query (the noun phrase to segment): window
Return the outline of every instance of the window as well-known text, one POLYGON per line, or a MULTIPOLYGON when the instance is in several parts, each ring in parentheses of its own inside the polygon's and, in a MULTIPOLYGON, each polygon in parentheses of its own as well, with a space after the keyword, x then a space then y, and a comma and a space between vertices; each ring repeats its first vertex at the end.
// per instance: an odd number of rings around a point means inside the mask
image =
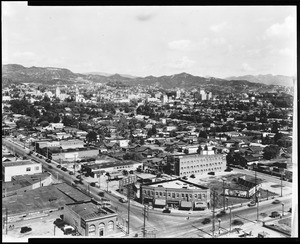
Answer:
POLYGON ((27 166, 26 171, 31 171, 31 169, 32 168, 28 167, 27 166))
POLYGON ((36 165, 35 170, 39 170, 39 166, 37 166, 36 165))
POLYGON ((113 221, 109 221, 107 226, 107 230, 108 232, 112 232, 114 229, 114 222, 113 221))
POLYGON ((194 194, 194 197, 197 198, 197 194, 194 194))
POLYGON ((96 226, 92 224, 92 225, 89 226, 88 231, 88 236, 91 236, 96 235, 96 226))
POLYGON ((192 198, 192 194, 190 194, 190 198, 192 198))
POLYGON ((171 193, 169 191, 168 196, 171 197, 171 193))
POLYGON ((175 198, 175 193, 172 193, 172 198, 175 198))
POLYGON ((164 191, 163 196, 166 196, 166 192, 165 193, 164 191))
POLYGON ((182 193, 182 197, 184 197, 184 193, 182 193))
POLYGON ((155 195, 158 196, 158 192, 155 192, 155 195))
POLYGON ((177 193, 177 198, 179 198, 179 193, 177 193))
POLYGON ((159 192, 159 195, 162 196, 162 192, 159 192))
POLYGON ((198 198, 201 199, 201 194, 198 194, 198 198))
POLYGON ((146 194, 146 190, 142 191, 145 193, 143 194, 146 194))

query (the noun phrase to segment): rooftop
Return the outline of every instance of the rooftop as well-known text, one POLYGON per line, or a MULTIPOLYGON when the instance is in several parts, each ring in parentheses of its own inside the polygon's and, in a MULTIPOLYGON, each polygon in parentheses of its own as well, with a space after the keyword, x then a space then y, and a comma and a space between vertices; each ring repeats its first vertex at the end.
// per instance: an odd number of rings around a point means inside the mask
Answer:
POLYGON ((11 167, 24 165, 39 164, 39 163, 29 160, 17 160, 19 161, 5 162, 7 163, 3 164, 3 167, 11 167))
POLYGON ((81 216, 84 220, 89 220, 110 215, 116 215, 116 213, 112 210, 108 208, 104 207, 101 207, 92 201, 87 202, 72 204, 68 204, 74 212, 81 216))
POLYGON ((144 185, 150 185, 154 187, 171 188, 180 189, 182 188, 191 190, 194 189, 209 189, 207 187, 192 183, 192 182, 187 181, 180 179, 172 179, 174 180, 169 180, 158 182, 146 184, 144 185))

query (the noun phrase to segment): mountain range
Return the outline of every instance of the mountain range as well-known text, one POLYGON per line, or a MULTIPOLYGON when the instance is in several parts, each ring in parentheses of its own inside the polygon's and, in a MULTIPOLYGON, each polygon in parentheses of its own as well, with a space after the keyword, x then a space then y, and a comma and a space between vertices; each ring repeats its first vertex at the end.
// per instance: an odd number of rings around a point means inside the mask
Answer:
POLYGON ((112 86, 152 86, 166 89, 177 88, 194 89, 203 88, 212 91, 221 91, 226 93, 235 92, 246 92, 250 90, 269 89, 274 88, 274 84, 282 83, 289 77, 281 76, 274 76, 270 75, 262 76, 257 76, 233 77, 225 79, 210 77, 205 77, 195 76, 187 73, 183 73, 166 76, 155 77, 155 76, 138 77, 116 74, 112 75, 105 73, 96 72, 84 73, 74 73, 66 68, 44 67, 28 67, 28 68, 18 64, 8 64, 2 66, 2 87, 14 83, 38 83, 50 85, 82 83, 92 84, 93 83, 100 83, 112 86))

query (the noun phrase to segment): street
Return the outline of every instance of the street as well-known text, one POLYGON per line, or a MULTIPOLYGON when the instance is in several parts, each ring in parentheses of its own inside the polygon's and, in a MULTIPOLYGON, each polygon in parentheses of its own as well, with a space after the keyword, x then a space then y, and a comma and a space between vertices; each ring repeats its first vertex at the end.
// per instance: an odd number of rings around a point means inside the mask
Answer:
MULTIPOLYGON (((174 215, 172 214, 162 213, 162 210, 155 210, 149 209, 148 219, 146 221, 146 229, 155 230, 156 236, 161 238, 168 237, 177 238, 197 235, 199 237, 208 233, 212 234, 212 223, 205 225, 201 223, 203 219, 207 217, 212 218, 212 212, 200 212, 189 214, 188 212, 174 215), (186 219, 188 215, 190 219, 186 219)), ((22 156, 25 156, 39 162, 54 176, 70 184, 77 178, 57 168, 53 163, 49 164, 45 160, 33 155, 27 155, 23 147, 5 139, 2 139, 3 144, 12 149, 18 154, 22 156), (48 168, 51 164, 52 168, 48 168)), ((131 199, 130 202, 130 234, 135 233, 141 233, 144 222, 143 210, 143 206, 139 204, 133 204, 131 199)), ((231 220, 238 219, 242 220, 244 223, 249 222, 255 223, 257 219, 257 206, 251 207, 244 206, 233 210, 232 209, 231 220)), ((119 201, 119 197, 105 191, 105 197, 111 201, 113 208, 117 211, 119 216, 123 219, 128 219, 128 203, 122 203, 119 201)), ((273 211, 277 211, 281 214, 282 204, 272 204, 273 198, 259 203, 259 213, 265 213, 269 215, 273 211)), ((97 200, 100 200, 98 188, 91 187, 85 180, 82 184, 77 184, 77 187, 90 196, 97 200)), ((220 226, 228 230, 230 226, 230 217, 229 210, 227 210, 227 214, 221 218, 220 226)), ((291 207, 291 196, 286 196, 280 201, 284 204, 285 212, 291 207)), ((268 180, 270 176, 261 175, 258 172, 258 177, 268 180)), ((215 230, 217 230, 218 222, 216 217, 215 224, 215 230)), ((285 181, 283 184, 288 185, 293 184, 285 181)), ((259 221, 263 220, 261 216, 259 216, 259 221)), ((240 173, 245 173, 242 169, 240 173)), ((272 177, 272 181, 274 182, 274 177, 272 177)), ((280 182, 277 178, 276 180, 280 182)))

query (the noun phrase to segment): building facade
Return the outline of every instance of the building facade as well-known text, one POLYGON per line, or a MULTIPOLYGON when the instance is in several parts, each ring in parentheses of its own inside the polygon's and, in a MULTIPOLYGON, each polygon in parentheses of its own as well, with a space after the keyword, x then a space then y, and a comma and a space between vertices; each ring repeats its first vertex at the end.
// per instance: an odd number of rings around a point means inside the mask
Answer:
POLYGON ((31 175, 39 173, 42 173, 42 166, 40 163, 34 162, 30 160, 19 160, 21 161, 16 161, 8 162, 3 165, 2 166, 2 175, 4 179, 4 182, 7 182, 12 180, 12 177, 16 176, 25 175, 31 175))
POLYGON ((173 179, 164 181, 145 184, 140 186, 140 194, 142 202, 151 204, 155 207, 171 206, 175 208, 188 209, 203 209, 209 208, 210 198, 210 189, 206 187, 199 185, 180 179, 173 179))
POLYGON ((116 233, 117 213, 111 209, 106 207, 101 207, 96 201, 92 199, 91 201, 87 201, 74 203, 66 204, 64 208, 64 221, 75 228, 82 236, 96 237, 107 236, 111 235, 116 233))
POLYGON ((171 174, 177 175, 181 177, 186 176, 193 174, 197 175, 206 174, 210 172, 223 172, 226 168, 226 156, 222 154, 208 155, 195 154, 191 155, 182 155, 172 156, 168 157, 169 170, 171 174))

